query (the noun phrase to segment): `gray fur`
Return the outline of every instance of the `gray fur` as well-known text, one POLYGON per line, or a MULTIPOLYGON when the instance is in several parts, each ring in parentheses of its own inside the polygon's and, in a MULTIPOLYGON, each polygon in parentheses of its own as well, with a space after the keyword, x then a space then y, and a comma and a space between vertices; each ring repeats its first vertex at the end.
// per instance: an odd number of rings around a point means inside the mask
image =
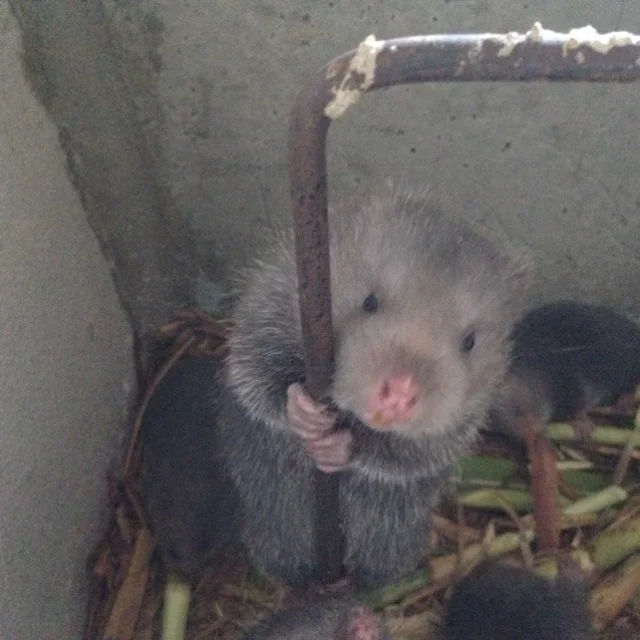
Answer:
POLYGON ((513 332, 513 350, 511 367, 491 415, 490 426, 497 430, 521 437, 527 420, 543 425, 551 421, 572 421, 599 404, 615 402, 621 395, 632 393, 640 382, 640 328, 636 323, 606 307, 567 301, 544 305, 531 310, 517 323, 513 332))
POLYGON ((370 609, 360 606, 348 599, 332 599, 313 603, 283 611, 260 622, 241 636, 241 640, 391 640, 383 624, 370 609), (357 627, 362 618, 367 618, 368 630, 360 632, 357 627), (373 624, 375 629, 370 630, 373 624))
POLYGON ((457 584, 449 601, 440 640, 587 640, 593 636, 587 609, 588 587, 581 578, 561 575, 553 580, 547 580, 525 569, 490 563, 479 567, 457 584))
MULTIPOLYGON (((377 583, 399 577, 416 567, 425 552, 429 513, 438 498, 438 489, 451 464, 469 448, 485 418, 508 364, 510 331, 523 310, 528 271, 524 260, 498 249, 466 227, 443 216, 428 200, 386 189, 375 194, 356 198, 330 211, 333 308, 336 368, 331 394, 344 420, 353 431, 356 446, 349 470, 340 473, 342 518, 346 537, 346 564, 360 583, 377 583), (365 399, 377 377, 410 370, 422 389, 415 419, 390 432, 372 429, 363 422, 365 399), (373 291, 381 301, 377 313, 367 315, 362 310, 362 301, 373 291), (476 345, 470 353, 462 353, 461 342, 470 330, 476 331, 476 345)), ((207 440, 200 445, 222 460, 239 499, 239 535, 253 560, 266 571, 290 583, 303 585, 317 577, 313 540, 314 491, 312 465, 286 420, 286 388, 304 377, 293 242, 290 233, 283 233, 243 276, 233 314, 234 327, 221 379, 215 384, 217 403, 207 427, 194 430, 194 436, 207 440)), ((172 513, 155 513, 156 526, 167 529, 172 513)), ((163 429, 185 429, 183 424, 163 424, 163 429)), ((198 420, 187 415, 181 422, 188 424, 198 420)), ((156 478, 161 488, 168 478, 156 478)), ((189 393, 206 393, 204 388, 189 393)))

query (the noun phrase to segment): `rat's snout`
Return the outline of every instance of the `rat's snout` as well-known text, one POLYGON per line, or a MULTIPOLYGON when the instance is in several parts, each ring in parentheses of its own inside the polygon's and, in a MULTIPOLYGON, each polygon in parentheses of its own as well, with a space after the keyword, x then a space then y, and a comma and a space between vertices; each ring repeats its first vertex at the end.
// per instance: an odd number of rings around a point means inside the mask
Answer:
POLYGON ((420 390, 417 380, 411 373, 386 376, 382 378, 374 387, 373 393, 370 399, 367 413, 371 416, 368 422, 373 428, 393 428, 396 422, 407 422, 413 417, 420 390))

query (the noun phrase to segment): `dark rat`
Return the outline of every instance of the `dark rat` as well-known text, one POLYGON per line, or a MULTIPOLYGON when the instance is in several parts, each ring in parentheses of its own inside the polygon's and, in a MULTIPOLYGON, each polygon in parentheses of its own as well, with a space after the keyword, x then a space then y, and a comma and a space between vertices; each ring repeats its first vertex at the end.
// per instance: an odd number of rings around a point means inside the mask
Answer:
POLYGON ((241 636, 241 640, 392 640, 386 630, 382 621, 372 610, 347 599, 331 599, 289 609, 278 613, 258 623, 241 636))
POLYGON ((240 539, 255 564, 279 579, 301 587, 319 578, 313 538, 314 500, 313 467, 340 472, 341 515, 346 541, 345 567, 357 583, 370 584, 392 580, 415 568, 424 555, 429 514, 449 466, 471 446, 507 369, 512 325, 522 314, 529 264, 439 212, 430 199, 387 188, 349 201, 330 210, 330 232, 333 318, 335 335, 335 375, 329 392, 337 412, 312 401, 303 390, 304 372, 292 232, 280 234, 241 277, 233 312, 228 356, 222 364, 185 360, 165 379, 152 400, 145 421, 145 483, 153 526, 168 568, 188 576, 228 540, 240 539), (336 419, 347 428, 335 429, 336 419))
POLYGON ((513 333, 513 355, 512 364, 498 403, 492 413, 492 424, 497 429, 522 435, 527 419, 539 425, 555 421, 570 421, 581 435, 586 435, 593 426, 586 412, 598 405, 622 402, 630 396, 640 382, 640 329, 637 324, 609 308, 573 302, 558 302, 533 309, 518 322, 513 333))
POLYGON ((488 563, 479 567, 456 585, 448 603, 440 640, 587 640, 593 635, 587 608, 588 589, 585 582, 574 572, 562 573, 553 580, 540 577, 528 570, 495 563, 488 563))
POLYGON ((151 519, 157 546, 167 569, 190 581, 195 581, 209 561, 220 551, 238 543, 241 521, 240 499, 226 467, 218 432, 214 427, 218 418, 220 397, 224 393, 223 368, 218 360, 205 358, 189 358, 178 362, 160 382, 145 412, 142 433, 144 441, 142 475, 146 506, 151 519))
MULTIPOLYGON (((587 608, 587 587, 577 568, 561 573, 557 578, 550 580, 538 576, 528 570, 491 562, 480 566, 455 586, 447 605, 439 640, 588 640, 592 633, 587 608)), ((269 617, 257 624, 242 636, 242 640, 388 640, 390 637, 382 622, 371 609, 358 605, 347 599, 331 599, 289 609, 269 617)))

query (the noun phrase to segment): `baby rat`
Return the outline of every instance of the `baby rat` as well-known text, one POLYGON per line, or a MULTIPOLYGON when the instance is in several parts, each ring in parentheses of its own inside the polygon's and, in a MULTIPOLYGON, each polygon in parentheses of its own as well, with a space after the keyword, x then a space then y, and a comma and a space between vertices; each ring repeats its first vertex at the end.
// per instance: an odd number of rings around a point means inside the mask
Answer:
MULTIPOLYGON (((588 590, 577 569, 565 572, 553 580, 542 578, 527 570, 494 563, 487 563, 477 568, 456 585, 447 605, 444 622, 439 636, 439 640, 588 640, 592 633, 587 608, 588 590)), ((355 604, 348 600, 327 600, 281 612, 256 625, 242 636, 242 640, 385 640, 390 638, 382 623, 372 610, 355 604)))
POLYGON ((555 580, 548 580, 524 569, 489 563, 479 567, 456 585, 447 606, 441 640, 587 640, 593 635, 587 609, 588 591, 585 582, 576 576, 561 573, 555 580))
POLYGON ((151 402, 145 420, 145 482, 151 518, 165 563, 173 570, 190 576, 226 541, 241 540, 251 559, 265 571, 293 585, 303 586, 319 578, 314 542, 314 467, 340 473, 340 514, 346 541, 345 566, 357 584, 374 584, 394 579, 414 569, 423 558, 430 510, 437 500, 439 488, 452 463, 469 448, 484 421, 508 366, 511 328, 522 313, 529 275, 527 263, 441 213, 428 198, 388 188, 352 199, 330 210, 331 285, 335 351, 335 373, 329 394, 334 405, 332 410, 311 400, 303 389, 304 375, 293 239, 291 231, 279 235, 242 275, 233 312, 228 356, 222 364, 186 359, 165 378, 151 402))
POLYGON ((527 419, 541 425, 553 421, 569 421, 581 435, 586 436, 593 425, 586 413, 595 406, 626 401, 640 382, 640 328, 633 322, 608 308, 572 302, 559 302, 537 308, 529 312, 516 326, 513 333, 513 355, 512 364, 498 402, 492 413, 492 423, 496 429, 522 435, 527 419))
POLYGON ((241 640, 391 640, 382 622, 371 609, 357 604, 349 600, 339 600, 335 599, 310 604, 283 611, 257 624, 241 637, 241 640))

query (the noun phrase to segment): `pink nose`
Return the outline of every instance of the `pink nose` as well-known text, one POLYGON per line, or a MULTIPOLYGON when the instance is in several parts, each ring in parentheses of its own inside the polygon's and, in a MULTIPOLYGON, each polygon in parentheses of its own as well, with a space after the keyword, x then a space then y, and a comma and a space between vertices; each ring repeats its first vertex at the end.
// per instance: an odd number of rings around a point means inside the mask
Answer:
POLYGON ((371 400, 370 409, 372 427, 390 427, 397 421, 403 421, 411 418, 419 396, 419 387, 413 376, 409 374, 389 376, 380 382, 371 400))

